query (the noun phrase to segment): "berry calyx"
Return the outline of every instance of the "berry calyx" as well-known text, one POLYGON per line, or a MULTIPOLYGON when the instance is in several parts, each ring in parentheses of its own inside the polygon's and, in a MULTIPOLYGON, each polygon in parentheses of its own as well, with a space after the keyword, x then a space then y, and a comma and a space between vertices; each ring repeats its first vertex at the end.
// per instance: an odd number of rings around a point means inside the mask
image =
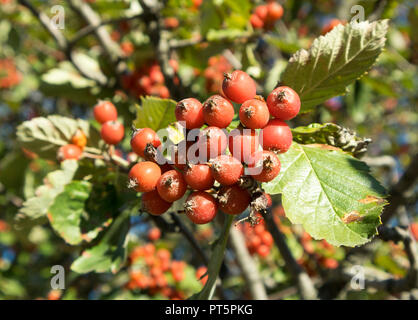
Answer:
POLYGON ((161 142, 158 136, 154 130, 150 128, 144 128, 140 129, 137 129, 134 133, 132 137, 130 142, 132 150, 137 154, 143 158, 145 157, 144 153, 146 148, 148 144, 151 144, 153 147, 158 148, 161 144, 161 142))
POLYGON ((220 128, 224 128, 228 127, 232 120, 234 116, 234 109, 232 104, 228 100, 223 97, 219 95, 215 95, 210 97, 204 102, 203 107, 203 114, 205 122, 210 126, 214 126, 220 128))
POLYGON ((186 193, 187 185, 181 173, 175 170, 170 170, 161 175, 158 181, 156 186, 158 192, 162 199, 168 202, 173 202, 180 199, 186 193))
POLYGON ((281 168, 281 164, 279 159, 276 154, 270 151, 265 150, 259 151, 253 156, 254 161, 248 165, 253 171, 258 173, 251 175, 254 179, 260 182, 268 182, 274 179, 279 173, 281 168))
POLYGON ((61 146, 58 151, 57 154, 57 159, 60 161, 72 159, 77 160, 81 157, 82 153, 82 152, 81 148, 76 145, 72 144, 66 144, 68 145, 61 146))
POLYGON ((274 151, 279 153, 283 153, 287 151, 290 147, 292 143, 292 133, 288 125, 284 121, 277 119, 271 119, 268 123, 261 131, 259 137, 260 137, 260 141, 264 150, 269 150, 274 151))
POLYGON ((239 117, 241 122, 244 126, 248 128, 255 129, 263 128, 268 122, 270 117, 269 110, 266 103, 260 99, 251 99, 244 102, 241 106, 239 112, 239 117))
POLYGON ((218 127, 211 126, 202 130, 199 134, 198 140, 199 152, 199 156, 205 160, 211 159, 216 157, 221 154, 225 153, 227 146, 227 138, 224 132, 218 127), (203 155, 206 151, 206 157, 203 155))
POLYGON ((175 110, 175 114, 177 121, 181 121, 185 122, 186 129, 191 129, 200 128, 205 123, 203 112, 203 107, 201 103, 196 99, 192 98, 184 99, 177 103, 175 110))
POLYGON ((172 203, 168 202, 161 198, 156 189, 152 191, 143 193, 142 198, 142 206, 143 210, 153 215, 160 215, 164 213, 171 207, 172 203))
POLYGON ((267 103, 268 109, 272 116, 281 120, 289 120, 295 117, 299 113, 301 104, 299 96, 292 88, 285 86, 280 86, 272 91, 269 95, 267 99, 267 103))
POLYGON ((218 198, 219 208, 224 212, 228 214, 236 215, 241 213, 247 208, 250 203, 251 199, 249 192, 245 189, 240 188, 237 184, 230 186, 225 186, 221 188, 218 194, 218 198))
POLYGON ((227 155, 221 155, 211 161, 211 170, 212 174, 216 181, 217 181, 222 185, 228 186, 237 183, 240 178, 244 172, 243 166, 239 160, 231 156, 227 155))
POLYGON ((210 189, 213 185, 215 181, 209 166, 205 164, 189 164, 183 174, 185 180, 190 187, 194 190, 206 190, 210 189))
POLYGON ((116 121, 108 121, 102 125, 101 132, 101 136, 102 138, 107 144, 114 145, 118 144, 123 138, 124 136, 124 127, 120 122, 116 121))
POLYGON ((216 201, 214 197, 208 193, 201 191, 196 191, 191 194, 187 199, 184 205, 187 217, 194 223, 199 224, 204 224, 208 223, 214 219, 217 213, 217 205, 216 201))
POLYGON ((256 93, 256 83, 248 74, 243 71, 239 70, 235 70, 233 73, 225 74, 222 86, 223 91, 227 98, 232 101, 238 103, 242 103, 255 97, 256 93))
POLYGON ((94 107, 93 111, 94 117, 98 122, 102 124, 109 121, 116 121, 117 119, 117 110, 113 103, 109 101, 99 101, 94 107))
POLYGON ((134 188, 138 192, 149 192, 155 189, 158 181, 161 175, 161 170, 159 166, 153 162, 149 161, 145 161, 136 164, 130 169, 129 174, 130 181, 128 186, 134 188))

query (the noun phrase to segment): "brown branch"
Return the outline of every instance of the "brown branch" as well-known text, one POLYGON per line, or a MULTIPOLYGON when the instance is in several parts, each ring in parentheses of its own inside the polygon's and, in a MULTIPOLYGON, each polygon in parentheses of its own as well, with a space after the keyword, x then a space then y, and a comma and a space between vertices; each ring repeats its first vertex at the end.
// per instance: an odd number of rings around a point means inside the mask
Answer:
POLYGON ((281 254, 285 262, 286 267, 296 282, 302 299, 308 300, 313 299, 317 299, 317 292, 314 286, 312 281, 308 275, 298 263, 295 259, 286 242, 285 237, 278 228, 275 223, 271 209, 268 209, 266 213, 263 214, 267 227, 269 231, 272 235, 275 243, 281 254))
POLYGON ((243 275, 247 283, 253 299, 258 300, 264 300, 268 299, 264 284, 261 277, 256 264, 247 249, 245 245, 245 241, 244 237, 240 231, 236 227, 232 227, 230 231, 230 243, 233 250, 234 250, 237 261, 243 273, 243 275))
POLYGON ((69 45, 67 40, 61 32, 51 22, 48 16, 42 12, 37 10, 32 4, 25 0, 17 0, 20 4, 30 10, 32 14, 36 17, 44 28, 53 38, 57 44, 59 49, 65 54, 66 58, 70 61, 80 74, 89 79, 93 80, 101 85, 105 85, 107 83, 107 79, 104 75, 97 73, 92 73, 88 70, 81 64, 77 60, 74 52, 69 45))

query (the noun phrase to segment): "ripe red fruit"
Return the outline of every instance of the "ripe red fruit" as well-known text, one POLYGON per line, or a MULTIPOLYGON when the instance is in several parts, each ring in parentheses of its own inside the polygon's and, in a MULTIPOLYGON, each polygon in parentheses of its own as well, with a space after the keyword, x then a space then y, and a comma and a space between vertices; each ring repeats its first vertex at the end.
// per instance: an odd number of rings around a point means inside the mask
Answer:
POLYGON ((254 13, 263 21, 267 18, 268 10, 267 5, 260 5, 256 7, 254 13))
POLYGON ((217 205, 216 201, 214 197, 208 193, 201 191, 196 191, 191 194, 187 199, 184 205, 187 217, 194 223, 199 224, 204 224, 208 223, 214 219, 217 213, 217 205))
POLYGON ((98 122, 102 124, 109 121, 116 121, 117 119, 117 110, 113 103, 109 101, 99 101, 94 107, 93 111, 94 117, 98 122))
POLYGON ((283 8, 279 3, 275 2, 271 2, 267 4, 267 15, 266 19, 271 22, 273 22, 279 19, 283 16, 283 8))
POLYGON ((137 129, 134 133, 132 137, 130 142, 132 150, 137 154, 142 157, 144 158, 144 152, 146 148, 147 144, 150 144, 156 148, 160 146, 161 142, 158 136, 155 131, 150 128, 143 128, 141 129, 137 129))
POLYGON ((290 147, 292 143, 292 137, 293 139, 292 133, 288 125, 284 121, 277 119, 271 119, 268 123, 261 131, 259 136, 264 150, 269 150, 276 151, 280 153, 286 152, 290 147))
POLYGON ((161 232, 159 228, 155 227, 153 228, 151 228, 148 232, 148 238, 150 241, 154 241, 158 240, 161 236, 161 232))
POLYGON ((120 122, 114 121, 108 121, 102 125, 101 132, 101 136, 102 138, 107 144, 114 145, 118 144, 123 138, 124 136, 124 127, 120 122))
POLYGON ((229 74, 225 74, 222 86, 223 91, 227 98, 237 103, 242 103, 248 100, 253 99, 256 95, 256 84, 254 80, 246 73, 240 70, 237 70, 229 74))
POLYGON ((266 246, 268 245, 260 244, 262 245, 258 246, 256 251, 259 256, 263 258, 267 257, 269 255, 270 251, 270 247, 266 246))
POLYGON ((225 186, 220 189, 218 196, 218 201, 220 209, 224 212, 228 214, 236 215, 241 213, 247 208, 251 201, 251 197, 247 190, 241 188, 237 185, 230 186, 225 186))
POLYGON ((57 159, 60 161, 72 159, 78 160, 81 156, 82 154, 82 150, 77 145, 71 144, 66 144, 68 145, 61 146, 58 151, 57 154, 57 159))
POLYGON ((260 236, 262 243, 269 247, 271 247, 274 241, 272 236, 268 231, 264 231, 260 236))
POLYGON ((136 164, 131 168, 129 172, 130 184, 137 192, 148 192, 154 190, 161 175, 161 171, 160 167, 156 164, 152 162, 148 161, 144 161, 136 164))
POLYGON ((177 103, 175 110, 175 114, 177 121, 184 121, 187 129, 200 128, 205 123, 203 112, 203 107, 201 103, 197 99, 193 98, 184 99, 177 103))
POLYGON ((175 170, 170 170, 163 174, 159 179, 156 186, 159 194, 165 201, 169 202, 173 202, 180 199, 186 193, 187 185, 181 173, 175 170))
POLYGON ((195 275, 197 280, 198 280, 204 285, 206 284, 208 277, 208 275, 207 275, 202 278, 202 276, 206 274, 207 270, 207 267, 203 266, 200 266, 196 271, 195 275))
POLYGON ((199 134, 198 141, 199 151, 199 155, 206 160, 216 157, 224 153, 227 147, 227 138, 224 132, 218 127, 211 126, 202 130, 199 134), (204 152, 206 152, 206 157, 204 157, 204 152))
POLYGON ((205 122, 210 126, 216 126, 214 127, 224 128, 228 127, 232 120, 234 116, 234 109, 232 104, 228 100, 223 97, 219 95, 213 95, 206 100, 203 105, 203 114, 205 122))
POLYGON ((258 99, 252 99, 244 102, 241 106, 239 111, 239 115, 241 123, 246 127, 250 128, 255 129, 263 128, 268 122, 270 117, 269 110, 266 103, 262 100, 258 99))
POLYGON ((263 20, 259 18, 260 17, 255 14, 251 14, 250 18, 250 22, 253 28, 258 29, 259 29, 263 28, 264 24, 263 20))
POLYGON ((212 174, 216 181, 217 181, 222 185, 227 186, 232 185, 238 182, 239 178, 241 177, 244 172, 244 168, 240 161, 233 157, 229 155, 221 155, 211 161, 211 168, 212 174))
POLYGON ((259 138, 257 132, 253 129, 238 128, 230 132, 228 137, 229 143, 229 149, 232 155, 232 156, 245 163, 249 163, 251 159, 251 155, 258 150, 259 146, 259 138))
POLYGON ((160 197, 156 189, 152 191, 143 193, 142 198, 142 206, 143 210, 153 215, 160 215, 164 213, 171 207, 172 203, 168 202, 167 202, 160 197))
POLYGON ((411 232, 415 239, 416 240, 418 241, 418 223, 414 222, 410 225, 411 232))
POLYGON ((321 34, 324 35, 343 22, 338 19, 333 19, 330 21, 325 25, 324 26, 321 31, 321 34))
POLYGON ((279 159, 276 154, 272 152, 267 150, 262 150, 264 151, 259 151, 253 155, 253 162, 249 164, 251 170, 259 173, 251 174, 254 179, 261 182, 268 182, 274 179, 279 173, 281 168, 281 164, 279 159))
POLYGON ((211 170, 209 166, 205 164, 195 164, 197 165, 189 164, 183 174, 186 182, 192 189, 197 190, 208 190, 213 186, 214 182, 214 178, 212 174, 211 170))
POLYGON ((267 99, 267 103, 268 109, 272 116, 277 118, 281 120, 289 120, 295 117, 299 113, 301 104, 299 96, 292 88, 285 86, 280 86, 272 91, 269 95, 267 99))

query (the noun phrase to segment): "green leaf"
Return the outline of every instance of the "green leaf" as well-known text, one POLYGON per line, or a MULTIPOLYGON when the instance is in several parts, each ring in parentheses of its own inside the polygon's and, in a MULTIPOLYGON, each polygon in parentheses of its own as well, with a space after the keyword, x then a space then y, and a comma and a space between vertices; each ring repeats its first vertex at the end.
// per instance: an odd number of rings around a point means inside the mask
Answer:
POLYGON ((73 181, 64 188, 63 192, 58 195, 53 203, 49 208, 48 215, 51 225, 60 236, 68 243, 72 245, 79 244, 84 239, 80 229, 81 219, 84 212, 85 203, 89 197, 92 187, 90 183, 85 181, 73 181))
POLYGON ((129 231, 130 225, 129 217, 132 210, 126 209, 117 217, 99 244, 82 252, 81 256, 75 260, 71 266, 71 270, 72 270, 78 273, 86 273, 94 271, 99 273, 111 271, 112 273, 116 273, 123 264, 126 259, 126 253, 127 235, 129 231))
POLYGON ((78 168, 78 163, 74 160, 66 160, 61 163, 61 169, 49 173, 44 180, 44 185, 38 187, 35 193, 36 195, 23 203, 23 206, 16 217, 17 224, 22 226, 28 219, 33 220, 45 217, 56 196, 63 191, 65 186, 71 182, 78 168))
POLYGON ((41 157, 46 159, 55 160, 56 158, 59 147, 70 143, 72 137, 76 132, 79 129, 83 131, 87 138, 87 145, 85 150, 95 153, 100 153, 98 149, 101 142, 99 132, 85 120, 77 119, 78 120, 56 115, 51 115, 46 118, 42 117, 33 118, 32 120, 23 122, 17 129, 17 139, 21 146, 36 153, 41 157))
POLYGON ((375 62, 384 47, 388 25, 388 20, 380 20, 375 22, 366 21, 360 22, 353 22, 344 26, 339 25, 325 35, 315 39, 309 51, 302 49, 295 53, 290 60, 281 80, 282 84, 292 87, 301 97, 301 112, 307 112, 317 105, 332 97, 344 94, 348 85, 368 71, 375 62))
POLYGON ((386 202, 383 198, 385 194, 385 190, 381 185, 370 173, 369 167, 364 163, 337 149, 326 145, 301 145, 294 142, 288 152, 280 155, 282 168, 278 177, 271 182, 262 184, 267 193, 274 194, 281 193, 283 205, 287 216, 292 223, 302 224, 307 232, 316 239, 325 239, 333 245, 356 246, 368 242, 377 232, 376 227, 381 224, 380 215, 386 202))
POLYGON ((317 123, 313 123, 308 126, 303 126, 292 129, 293 139, 295 141, 302 144, 327 144, 341 149, 346 152, 358 157, 366 152, 368 144, 372 141, 368 138, 361 138, 356 135, 356 132, 351 131, 348 129, 332 123, 319 124, 317 123))
POLYGON ((174 110, 175 112, 176 101, 169 99, 163 99, 155 97, 141 97, 141 106, 137 106, 137 117, 133 124, 138 128, 143 128, 147 127, 152 129, 155 131, 165 128, 172 123, 176 121, 175 115, 174 110))

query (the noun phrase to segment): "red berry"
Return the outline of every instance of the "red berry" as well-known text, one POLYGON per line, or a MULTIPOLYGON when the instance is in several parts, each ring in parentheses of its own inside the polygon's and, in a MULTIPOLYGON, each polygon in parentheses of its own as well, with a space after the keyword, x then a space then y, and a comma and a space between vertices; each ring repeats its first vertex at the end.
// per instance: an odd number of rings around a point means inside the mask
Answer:
POLYGON ((273 22, 279 19, 283 16, 283 8, 279 3, 275 2, 271 2, 267 4, 267 19, 268 21, 273 22))
POLYGON ((153 228, 151 228, 148 232, 148 238, 150 241, 154 241, 158 240, 161 236, 161 232, 159 228, 155 227, 153 228))
POLYGON ((256 7, 254 13, 263 21, 267 18, 268 10, 267 5, 260 5, 256 7))
MULTIPOLYGON (((176 168, 180 170, 185 170, 188 157, 187 153, 190 147, 191 147, 196 143, 193 141, 185 141, 183 140, 182 142, 175 146, 174 147, 171 154, 171 160, 173 164, 176 168)), ((196 150, 199 146, 195 146, 196 150)))
POLYGON ((196 191, 190 195, 185 203, 185 209, 187 217, 195 224, 205 224, 213 220, 217 213, 217 204, 215 198, 211 195, 205 192, 201 191, 196 191))
POLYGON ((239 114, 240 120, 243 125, 248 128, 257 129, 262 128, 268 123, 270 116, 269 110, 266 103, 259 99, 253 99, 245 101, 240 107, 239 114))
POLYGON ((114 121, 108 121, 102 125, 101 132, 101 136, 102 138, 107 144, 114 145, 118 144, 123 138, 124 136, 124 127, 120 122, 114 121))
POLYGON ((202 104, 196 99, 192 98, 184 99, 177 103, 175 110, 175 114, 177 121, 184 121, 187 129, 191 129, 198 128, 202 127, 205 121, 204 119, 203 110, 202 104))
POLYGON ((185 180, 190 187, 195 190, 208 190, 213 186, 214 182, 214 178, 212 174, 211 170, 209 166, 205 164, 195 164, 197 165, 190 164, 185 171, 183 175, 184 175, 185 180))
POLYGON ((253 162, 249 164, 249 166, 254 174, 251 173, 251 176, 256 180, 262 182, 268 182, 274 179, 279 173, 281 168, 281 164, 279 159, 276 154, 270 151, 264 150, 263 151, 259 151, 253 155, 253 162))
POLYGON ((160 197, 156 189, 152 191, 143 193, 142 198, 142 206, 143 210, 153 215, 160 215, 164 213, 171 207, 172 203, 168 202, 167 202, 160 197))
POLYGON ((253 249, 257 249, 261 244, 262 243, 261 238, 257 235, 252 235, 250 239, 249 240, 249 247, 253 249))
POLYGON ((159 194, 165 201, 169 202, 173 202, 180 199, 186 193, 187 185, 181 173, 175 170, 171 170, 161 175, 157 183, 157 190, 159 194))
POLYGON ((224 132, 220 128, 211 126, 204 129, 199 133, 198 142, 199 150, 199 154, 202 159, 200 160, 207 160, 218 156, 222 154, 226 151, 227 145, 227 138, 224 132), (206 157, 203 155, 206 151, 206 157))
POLYGON ((220 189, 218 196, 218 200, 220 209, 224 212, 228 214, 236 215, 241 213, 247 208, 251 201, 251 197, 247 190, 241 188, 237 185, 230 186, 225 186, 220 189))
POLYGON ((158 136, 155 131, 150 128, 144 128, 140 129, 137 129, 134 133, 132 137, 130 142, 132 150, 137 154, 142 157, 144 158, 144 152, 148 144, 150 144, 156 148, 160 146, 161 142, 158 136))
POLYGON ((264 150, 269 150, 276 151, 280 153, 286 152, 290 147, 292 143, 292 133, 288 125, 284 121, 277 119, 271 119, 268 123, 261 131, 259 136, 264 150))
POLYGON ((260 236, 262 243, 269 247, 271 247, 274 241, 272 236, 268 231, 264 231, 260 236))
POLYGON ((415 239, 416 240, 418 241, 418 223, 414 222, 410 225, 411 232, 415 239))
POLYGON ((216 126, 214 127, 224 128, 228 127, 232 120, 234 116, 234 109, 232 104, 228 100, 223 97, 219 95, 215 95, 210 97, 204 102, 203 107, 203 114, 205 122, 210 126, 216 126))
POLYGON ((131 168, 129 172, 130 184, 137 192, 148 192, 154 190, 161 175, 161 171, 160 167, 156 164, 152 162, 148 161, 144 161, 136 164, 131 168))
POLYGON ((109 101, 99 101, 95 106, 93 110, 94 117, 98 122, 102 124, 109 121, 116 121, 117 119, 117 110, 113 103, 109 101))
POLYGON ((264 258, 268 256, 270 252, 270 248, 267 246, 263 244, 261 244, 257 249, 257 253, 260 257, 264 258))
POLYGON ((321 33, 323 35, 324 35, 343 22, 338 19, 333 19, 330 21, 322 28, 321 33))
POLYGON ((260 17, 255 14, 251 14, 250 18, 250 22, 253 28, 258 29, 259 29, 263 28, 264 24, 263 20, 259 18, 260 17))
POLYGON ((225 74, 222 86, 223 91, 227 98, 237 103, 242 103, 248 100, 253 99, 256 95, 256 84, 252 78, 246 73, 239 70, 237 70, 229 74, 225 74))
POLYGON ((234 157, 243 162, 248 164, 252 158, 252 154, 256 152, 259 148, 259 138, 257 133, 254 129, 238 128, 240 129, 235 129, 229 133, 229 149, 233 157, 234 157))
POLYGON ((203 277, 207 272, 207 267, 203 266, 200 266, 196 271, 195 275, 197 280, 198 280, 204 285, 206 284, 208 277, 208 275, 207 275, 203 277))
POLYGON ((57 156, 58 160, 61 161, 65 160, 72 159, 78 160, 81 156, 82 155, 82 151, 80 147, 76 145, 72 144, 66 144, 68 145, 61 146, 58 151, 57 156))
POLYGON ((272 116, 281 120, 289 120, 295 117, 299 113, 301 104, 299 96, 292 88, 286 86, 282 86, 273 90, 269 95, 267 99, 267 105, 270 112, 272 116))
POLYGON ((233 157, 229 155, 221 155, 211 161, 211 168, 212 174, 216 181, 217 181, 222 185, 228 186, 237 183, 240 178, 244 172, 243 166, 240 161, 233 157))

